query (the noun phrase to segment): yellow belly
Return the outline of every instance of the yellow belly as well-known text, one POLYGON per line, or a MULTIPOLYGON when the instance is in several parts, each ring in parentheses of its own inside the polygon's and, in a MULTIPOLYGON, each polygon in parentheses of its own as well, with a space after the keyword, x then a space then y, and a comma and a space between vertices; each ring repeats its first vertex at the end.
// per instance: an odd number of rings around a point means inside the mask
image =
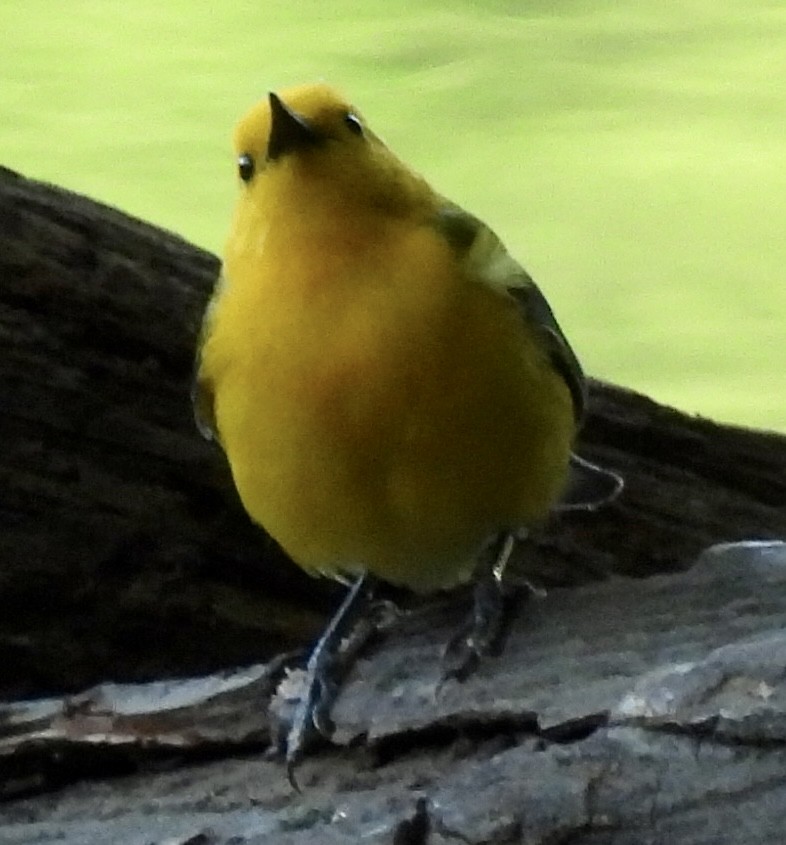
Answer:
POLYGON ((330 573, 367 570, 388 581, 424 591, 448 587, 469 576, 478 547, 495 531, 529 525, 543 519, 563 486, 574 429, 570 394, 534 338, 527 333, 511 299, 447 271, 427 286, 416 283, 429 252, 422 243, 413 243, 408 252, 398 248, 395 266, 381 255, 375 284, 351 281, 351 295, 334 295, 323 280, 291 292, 285 308, 281 304, 282 277, 255 301, 257 320, 248 315, 249 302, 225 303, 203 353, 203 366, 211 371, 218 427, 242 502, 253 519, 264 526, 298 564, 309 571, 330 573), (411 268, 401 256, 412 253, 411 268))

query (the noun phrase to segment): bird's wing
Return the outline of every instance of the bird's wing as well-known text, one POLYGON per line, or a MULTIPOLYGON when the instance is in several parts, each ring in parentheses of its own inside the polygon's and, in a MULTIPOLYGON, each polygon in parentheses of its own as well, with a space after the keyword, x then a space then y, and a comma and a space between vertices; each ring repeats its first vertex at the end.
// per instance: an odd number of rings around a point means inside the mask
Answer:
MULTIPOLYGON (((581 423, 587 403, 587 385, 581 365, 556 320, 546 299, 536 284, 523 268, 509 255, 499 238, 481 221, 446 200, 438 214, 437 227, 465 262, 472 277, 477 278, 512 297, 516 302, 523 319, 539 333, 550 356, 554 368, 564 380, 571 394, 577 426, 581 423)), ((616 498, 623 488, 623 480, 621 476, 571 453, 567 483, 556 510, 592 510, 616 498)))
POLYGON ((219 440, 215 415, 213 386, 211 382, 204 374, 201 367, 201 351, 210 332, 214 304, 224 282, 223 275, 219 274, 212 296, 204 315, 198 339, 191 388, 191 398, 193 411, 197 427, 204 438, 210 440, 219 440))
POLYGON ((575 354, 559 326, 547 301, 537 285, 527 273, 509 254, 496 234, 481 221, 453 204, 446 201, 437 214, 437 227, 456 251, 461 255, 471 275, 494 288, 505 292, 515 300, 523 319, 540 334, 555 369, 564 380, 571 394, 577 423, 581 421, 586 406, 587 388, 583 371, 575 354))

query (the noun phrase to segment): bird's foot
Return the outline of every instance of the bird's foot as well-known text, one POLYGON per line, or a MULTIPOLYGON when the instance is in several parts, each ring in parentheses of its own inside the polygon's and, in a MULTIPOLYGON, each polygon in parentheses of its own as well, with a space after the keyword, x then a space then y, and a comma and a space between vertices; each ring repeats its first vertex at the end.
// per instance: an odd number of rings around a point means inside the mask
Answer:
POLYGON ((455 679, 462 682, 475 671, 483 658, 500 654, 503 648, 515 607, 521 594, 517 588, 507 588, 503 586, 502 575, 514 543, 513 535, 501 534, 490 543, 480 561, 478 577, 474 588, 472 609, 466 621, 447 644, 443 656, 443 671, 438 689, 448 680, 455 679))
POLYGON ((305 753, 321 739, 330 739, 335 729, 330 713, 339 691, 340 683, 338 667, 340 663, 330 654, 326 659, 310 663, 300 684, 302 691, 290 719, 289 723, 282 725, 280 749, 284 756, 288 780, 294 789, 300 791, 295 772, 305 753))
POLYGON ((279 688, 280 700, 275 708, 274 721, 278 724, 276 749, 285 759, 288 778, 293 788, 300 790, 294 773, 307 750, 321 739, 330 739, 335 729, 330 711, 340 691, 342 682, 354 664, 359 653, 378 628, 380 609, 372 604, 372 613, 361 613, 368 607, 369 579, 362 575, 352 587, 312 652, 302 677, 296 683, 296 691, 288 695, 279 688), (296 698, 295 705, 286 706, 292 698, 296 698))
POLYGON ((501 582, 489 579, 479 582, 475 587, 472 610, 464 624, 448 642, 443 653, 442 674, 441 684, 453 679, 461 682, 474 673, 483 658, 491 656, 498 656, 503 649, 511 618, 515 596, 511 591, 503 589, 501 582))

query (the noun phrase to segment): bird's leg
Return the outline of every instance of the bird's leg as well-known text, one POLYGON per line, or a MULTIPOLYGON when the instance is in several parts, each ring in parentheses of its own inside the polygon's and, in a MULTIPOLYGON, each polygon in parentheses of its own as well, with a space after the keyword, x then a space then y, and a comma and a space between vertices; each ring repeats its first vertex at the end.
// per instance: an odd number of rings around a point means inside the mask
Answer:
POLYGON ((443 658, 443 682, 452 678, 463 681, 476 669, 481 658, 501 652, 509 620, 510 605, 503 591, 502 581, 504 570, 514 546, 516 536, 508 532, 501 532, 493 537, 483 550, 478 562, 472 609, 465 623, 447 644, 443 658))
MULTIPOLYGON (((305 691, 297 705, 286 738, 286 761, 288 777, 293 786, 297 788, 294 771, 305 749, 317 733, 329 737, 334 729, 329 713, 339 691, 341 682, 361 644, 355 643, 350 656, 342 653, 342 643, 350 634, 361 613, 368 605, 373 589, 373 579, 364 572, 354 582, 311 653, 306 668, 305 691)), ((376 626, 372 625, 364 631, 364 642, 374 631, 376 626)))

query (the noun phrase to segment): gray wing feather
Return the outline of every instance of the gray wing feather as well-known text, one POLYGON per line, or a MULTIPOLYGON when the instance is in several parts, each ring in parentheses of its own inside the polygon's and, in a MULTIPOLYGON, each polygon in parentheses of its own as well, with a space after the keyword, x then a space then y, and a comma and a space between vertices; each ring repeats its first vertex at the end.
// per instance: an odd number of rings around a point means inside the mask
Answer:
POLYGON ((477 218, 448 201, 438 212, 436 225, 451 245, 463 258, 471 274, 492 287, 505 292, 515 300, 524 319, 540 333, 547 348, 553 365, 568 387, 572 398, 576 420, 581 421, 586 407, 587 389, 582 367, 555 318, 551 308, 537 285, 521 266, 511 257, 496 234, 477 218))
MULTIPOLYGON (((583 418, 587 402, 587 384, 582 367, 559 325, 547 300, 537 285, 521 266, 509 255, 498 237, 481 221, 446 200, 437 215, 436 226, 464 261, 471 276, 512 297, 517 304, 522 318, 539 332, 554 368, 562 378, 570 391, 577 426, 583 418)), ((592 510, 616 498, 624 486, 621 476, 571 453, 567 484, 556 510, 592 510)))
POLYGON ((573 403, 576 421, 583 420, 587 399, 587 387, 583 369, 554 316, 546 299, 536 284, 530 280, 530 285, 508 288, 509 293, 514 297, 526 319, 535 324, 545 340, 553 366, 562 377, 569 389, 573 403))

